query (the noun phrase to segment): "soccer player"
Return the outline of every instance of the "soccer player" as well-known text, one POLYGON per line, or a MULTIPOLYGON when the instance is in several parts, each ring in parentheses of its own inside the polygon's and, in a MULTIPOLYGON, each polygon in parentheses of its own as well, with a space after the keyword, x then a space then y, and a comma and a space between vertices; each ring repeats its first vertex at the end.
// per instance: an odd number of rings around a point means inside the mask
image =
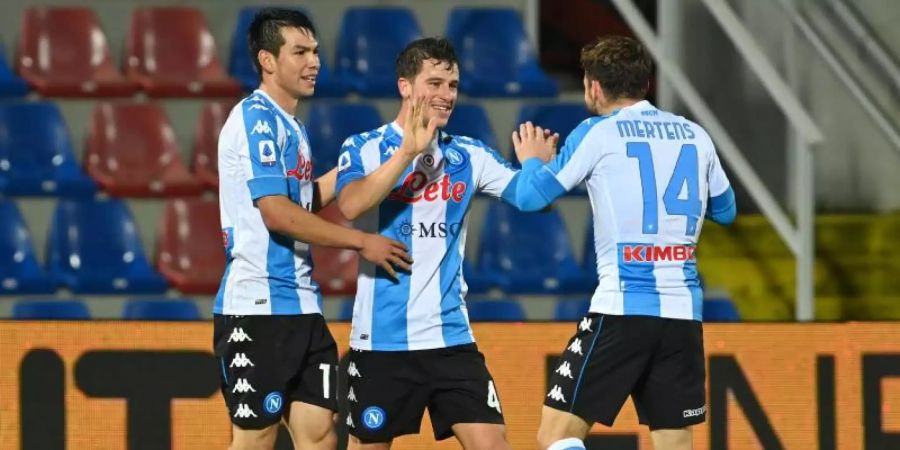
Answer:
POLYGON ((312 96, 319 67, 315 29, 305 14, 284 8, 260 11, 249 28, 249 46, 262 81, 258 89, 233 108, 219 137, 220 212, 228 264, 214 304, 214 352, 220 363, 221 388, 233 425, 232 449, 273 449, 279 422, 285 421, 297 449, 335 449, 334 413, 337 409, 335 386, 338 360, 336 345, 321 315, 321 296, 317 285, 311 279, 310 244, 357 249, 362 257, 393 275, 395 267, 407 269, 405 246, 400 242, 332 224, 311 213, 334 198, 335 171, 313 181, 310 149, 304 127, 293 115, 300 98, 312 96))
POLYGON ((731 224, 736 214, 734 195, 707 132, 694 122, 657 108, 644 99, 651 76, 651 61, 645 49, 634 39, 623 37, 604 37, 586 46, 581 52, 585 104, 595 115, 574 128, 557 156, 546 165, 544 137, 526 125, 513 135, 514 147, 523 167, 514 190, 527 209, 540 209, 585 180, 592 208, 599 283, 593 296, 589 314, 580 321, 551 378, 537 438, 541 449, 558 450, 585 449, 583 440, 595 421, 610 427, 628 396, 633 398, 641 423, 649 426, 655 449, 678 450, 692 448, 691 426, 705 420, 705 363, 702 336, 702 296, 696 268, 695 249, 705 216, 721 224, 731 224))
POLYGON ((482 354, 475 345, 464 302, 466 287, 462 274, 467 214, 475 192, 479 191, 516 205, 515 192, 509 188, 517 173, 498 153, 477 140, 437 130, 446 124, 456 103, 459 78, 458 61, 451 44, 445 39, 425 38, 410 43, 395 60, 402 105, 395 120, 377 129, 347 138, 338 160, 337 198, 342 212, 361 229, 397 239, 408 246, 414 260, 409 274, 401 273, 395 281, 375 265, 361 262, 353 315, 348 374, 350 448, 372 450, 389 448, 394 437, 418 433, 424 411, 427 407, 436 439, 442 440, 455 435, 465 449, 508 449, 500 400, 482 354))

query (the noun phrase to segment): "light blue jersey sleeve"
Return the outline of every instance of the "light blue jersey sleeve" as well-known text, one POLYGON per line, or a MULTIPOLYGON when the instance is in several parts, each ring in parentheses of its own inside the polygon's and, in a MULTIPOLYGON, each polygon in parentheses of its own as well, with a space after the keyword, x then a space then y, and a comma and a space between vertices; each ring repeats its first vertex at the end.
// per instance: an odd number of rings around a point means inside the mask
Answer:
POLYGON ((343 144, 338 160, 337 167, 338 172, 335 190, 336 195, 339 195, 345 186, 354 181, 364 178, 366 175, 361 155, 361 148, 368 141, 361 135, 355 135, 346 139, 343 144))
POLYGON ((531 158, 523 162, 523 167, 516 180, 513 188, 516 199, 515 205, 525 211, 536 211, 542 209, 586 179, 594 168, 599 157, 599 149, 589 149, 587 137, 596 123, 603 119, 599 117, 592 117, 582 122, 570 133, 558 155, 545 165, 539 158, 531 158))
POLYGON ((717 153, 711 152, 708 177, 710 197, 708 205, 707 216, 710 220, 723 225, 730 225, 735 219, 737 210, 735 196, 734 192, 718 158, 717 153))
POLYGON ((252 173, 247 183, 253 202, 265 196, 280 195, 288 196, 288 186, 283 163, 283 150, 279 146, 277 131, 277 122, 273 111, 268 107, 258 102, 250 100, 243 102, 242 106, 244 129, 246 134, 247 150, 249 156, 252 173))

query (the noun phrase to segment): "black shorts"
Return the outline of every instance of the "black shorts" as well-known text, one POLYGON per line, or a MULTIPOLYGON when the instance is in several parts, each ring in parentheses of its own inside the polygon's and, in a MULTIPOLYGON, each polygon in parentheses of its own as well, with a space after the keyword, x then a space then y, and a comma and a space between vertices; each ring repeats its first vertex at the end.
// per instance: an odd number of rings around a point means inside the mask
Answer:
POLYGON ((219 361, 221 388, 232 423, 243 429, 261 429, 279 422, 294 400, 337 411, 336 391, 338 359, 336 344, 322 316, 318 314, 300 315, 242 316, 214 315, 214 353, 219 361))
POLYGON ((703 422, 706 416, 705 389, 705 363, 701 322, 691 320, 680 320, 646 316, 622 316, 591 313, 580 321, 575 335, 569 342, 551 375, 545 400, 545 406, 577 415, 589 423, 598 422, 611 427, 628 395, 632 396, 641 422, 652 429, 676 429, 703 422))
POLYGON ((474 343, 446 348, 412 351, 350 351, 347 371, 349 414, 347 422, 350 433, 364 443, 386 443, 399 436, 419 433, 424 410, 428 409, 436 440, 442 440, 453 436, 452 426, 458 423, 481 423, 504 424, 498 393, 483 357, 474 343))

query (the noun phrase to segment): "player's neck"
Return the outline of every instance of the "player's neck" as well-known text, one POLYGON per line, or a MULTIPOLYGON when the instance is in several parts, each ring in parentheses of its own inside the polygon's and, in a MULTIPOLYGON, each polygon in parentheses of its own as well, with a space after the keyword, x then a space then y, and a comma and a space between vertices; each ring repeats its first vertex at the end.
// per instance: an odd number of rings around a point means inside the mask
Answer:
POLYGON ((394 122, 398 125, 400 129, 403 129, 405 125, 405 118, 407 114, 407 107, 411 107, 404 101, 394 120, 394 122))
POLYGON ((267 94, 277 105, 290 115, 295 115, 299 100, 299 99, 292 96, 284 90, 266 83, 262 83, 259 88, 261 90, 267 94))
POLYGON ((599 105, 598 111, 600 115, 604 115, 603 116, 611 114, 619 110, 633 105, 643 100, 644 99, 624 98, 620 98, 610 102, 599 105))

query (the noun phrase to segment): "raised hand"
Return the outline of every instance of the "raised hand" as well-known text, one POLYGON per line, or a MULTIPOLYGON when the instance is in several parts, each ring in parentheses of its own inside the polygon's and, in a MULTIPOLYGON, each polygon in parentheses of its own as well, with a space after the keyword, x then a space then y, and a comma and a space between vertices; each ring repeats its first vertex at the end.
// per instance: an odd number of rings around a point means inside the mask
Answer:
POLYGON ((519 126, 519 130, 513 131, 512 138, 516 155, 519 161, 523 164, 525 160, 535 157, 540 159, 545 163, 550 161, 556 153, 556 149, 559 139, 559 133, 553 133, 548 129, 544 129, 540 127, 536 127, 530 122, 525 122, 519 126))
POLYGON ((424 97, 412 100, 410 108, 408 108, 403 129, 403 138, 400 149, 412 155, 417 155, 423 152, 430 144, 434 138, 437 126, 435 119, 431 118, 425 124, 425 112, 428 106, 424 97))
POLYGON ((363 240, 363 245, 359 252, 362 257, 385 270, 392 278, 397 279, 397 274, 394 267, 407 271, 411 271, 412 258, 408 255, 406 245, 398 241, 387 238, 378 234, 366 234, 363 240))

